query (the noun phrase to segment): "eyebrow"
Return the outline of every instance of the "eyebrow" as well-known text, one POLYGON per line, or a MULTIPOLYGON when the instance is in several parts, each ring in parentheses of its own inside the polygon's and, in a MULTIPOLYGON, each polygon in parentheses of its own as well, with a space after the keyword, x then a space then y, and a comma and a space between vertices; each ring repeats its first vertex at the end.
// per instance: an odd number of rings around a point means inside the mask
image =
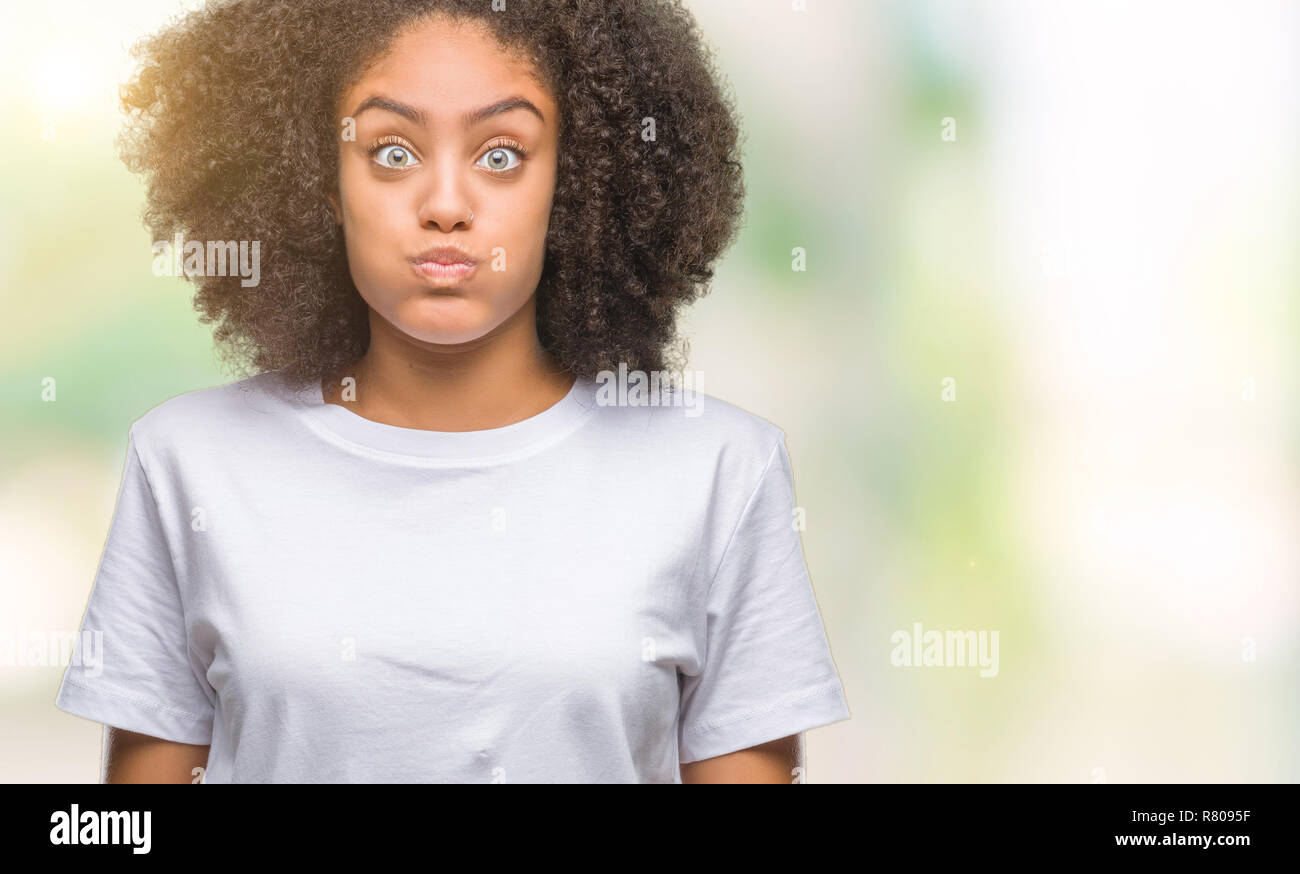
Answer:
MULTIPOLYGON (((461 122, 464 127, 471 127, 491 117, 518 109, 523 109, 532 113, 545 124, 545 116, 533 103, 521 96, 511 96, 481 108, 464 113, 461 118, 461 122)), ((406 118, 423 126, 427 126, 427 118, 421 110, 380 95, 374 95, 365 99, 352 114, 354 118, 366 110, 374 108, 386 110, 406 118)))

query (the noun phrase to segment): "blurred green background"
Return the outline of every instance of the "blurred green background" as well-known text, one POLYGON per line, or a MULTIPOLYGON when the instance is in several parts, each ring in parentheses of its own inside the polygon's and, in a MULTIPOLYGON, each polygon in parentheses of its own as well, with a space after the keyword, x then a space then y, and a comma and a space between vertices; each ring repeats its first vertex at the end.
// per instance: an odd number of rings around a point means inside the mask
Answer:
MULTIPOLYGON (((786 429, 800 505, 806 509, 805 553, 854 719, 808 733, 809 781, 1295 782, 1300 591, 1296 268, 1298 64, 1293 42, 1300 14, 1292 3, 1061 3, 807 0, 689 0, 744 115, 749 217, 711 292, 683 322, 707 390, 786 429), (892 633, 922 628, 998 632, 999 670, 891 665, 892 633), (807 250, 807 270, 790 269, 796 246, 807 250)), ((194 2, 8 4, 1 15, 0 267, 9 328, 1 348, 0 629, 9 641, 78 628, 113 508, 131 422, 169 397, 237 378, 219 368, 184 281, 152 275, 149 236, 140 223, 143 187, 115 159, 116 86, 129 72, 128 44, 194 2), (57 402, 41 400, 46 377, 57 380, 57 402)), ((6 739, 0 750, 0 782, 98 780, 100 727, 53 708, 63 666, 0 665, 6 739)))

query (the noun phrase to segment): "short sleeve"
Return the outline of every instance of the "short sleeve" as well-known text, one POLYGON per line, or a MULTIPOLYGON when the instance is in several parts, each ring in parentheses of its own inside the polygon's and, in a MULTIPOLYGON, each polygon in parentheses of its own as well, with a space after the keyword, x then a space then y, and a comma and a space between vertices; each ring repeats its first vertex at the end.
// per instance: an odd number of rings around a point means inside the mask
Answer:
POLYGON ((703 662, 697 674, 680 676, 679 761, 687 762, 714 757, 850 718, 843 690, 831 653, 805 562, 796 514, 791 467, 783 433, 773 448, 766 467, 741 514, 707 595, 707 640, 703 662))
POLYGON ((71 663, 65 672, 54 704, 65 712, 109 725, 167 740, 193 744, 211 743, 215 695, 201 676, 201 667, 189 647, 179 589, 154 494, 140 457, 136 423, 130 431, 125 466, 111 524, 75 645, 71 663))

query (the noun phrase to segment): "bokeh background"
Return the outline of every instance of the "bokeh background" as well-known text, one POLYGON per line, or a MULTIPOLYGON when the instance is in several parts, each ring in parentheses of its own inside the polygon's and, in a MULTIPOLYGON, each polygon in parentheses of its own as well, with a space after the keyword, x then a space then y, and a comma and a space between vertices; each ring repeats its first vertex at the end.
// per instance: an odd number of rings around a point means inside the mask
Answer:
MULTIPOLYGON (((807 524, 804 549, 853 718, 807 734, 809 781, 1030 782, 1297 781, 1300 677, 1300 446, 1296 258, 1300 5, 1290 2, 806 0, 689 0, 744 114, 748 221, 707 296, 683 322, 707 391, 784 427, 807 524), (922 628, 999 632, 999 670, 891 665, 892 633, 922 628), (793 248, 806 249, 806 271, 792 270, 793 248)), ((69 0, 58 4, 3 4, 0 23, 0 276, 7 320, 0 352, 0 632, 11 640, 78 629, 114 505, 131 421, 171 396, 236 379, 219 365, 182 280, 153 276, 149 237, 140 222, 142 186, 115 158, 116 86, 130 72, 129 44, 194 2, 69 0), (42 402, 43 378, 57 379, 57 402, 42 402)), ((0 782, 98 780, 101 728, 52 706, 63 667, 0 663, 0 782)))

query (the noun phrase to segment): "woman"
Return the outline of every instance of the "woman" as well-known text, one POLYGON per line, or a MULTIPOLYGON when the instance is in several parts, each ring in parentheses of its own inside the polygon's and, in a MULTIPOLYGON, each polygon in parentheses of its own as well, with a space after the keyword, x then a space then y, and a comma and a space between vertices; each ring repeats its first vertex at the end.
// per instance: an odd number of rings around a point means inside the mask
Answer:
POLYGON ((246 0, 196 10, 141 46, 142 67, 123 97, 133 114, 123 156, 149 179, 148 223, 156 238, 198 241, 190 267, 199 305, 222 345, 253 365, 253 377, 166 400, 132 424, 121 491, 82 627, 102 637, 102 659, 75 657, 56 698, 60 708, 111 727, 107 780, 235 782, 791 782, 800 732, 849 717, 803 559, 783 431, 754 415, 682 387, 648 396, 609 377, 670 373, 677 307, 698 295, 735 232, 744 199, 735 124, 689 14, 669 0, 585 0, 581 2, 371 2, 246 0), (257 283, 201 260, 205 241, 257 242, 257 283))

